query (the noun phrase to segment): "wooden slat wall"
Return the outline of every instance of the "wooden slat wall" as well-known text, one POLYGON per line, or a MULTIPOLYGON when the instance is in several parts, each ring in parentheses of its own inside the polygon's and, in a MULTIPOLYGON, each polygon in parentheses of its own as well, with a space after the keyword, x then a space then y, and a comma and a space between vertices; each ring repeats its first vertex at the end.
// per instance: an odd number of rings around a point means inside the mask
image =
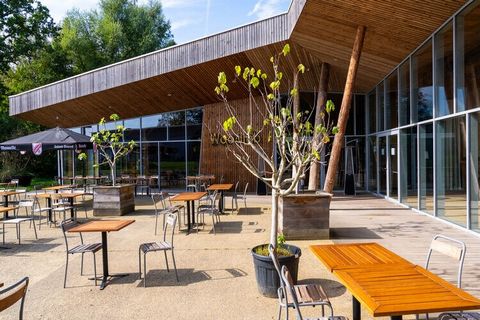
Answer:
MULTIPOLYGON (((210 138, 210 132, 223 133, 220 125, 229 116, 222 101, 221 103, 211 104, 204 107, 203 114, 204 123, 202 133, 202 147, 200 159, 200 172, 203 174, 213 174, 217 177, 216 182, 219 182, 220 177, 223 175, 225 183, 235 183, 240 180, 239 191, 243 192, 246 183, 249 183, 248 192, 257 192, 257 179, 234 158, 228 151, 224 145, 212 145, 210 138)), ((241 123, 246 123, 250 116, 247 99, 228 102, 238 110, 238 121, 241 123)), ((264 149, 271 154, 272 151, 272 144, 268 142, 268 136, 265 131, 261 141, 264 149)), ((263 127, 263 119, 257 115, 254 119, 253 128, 263 127)), ((249 154, 255 159, 259 159, 255 152, 249 154)), ((262 103, 260 98, 256 98, 259 104, 262 103)))

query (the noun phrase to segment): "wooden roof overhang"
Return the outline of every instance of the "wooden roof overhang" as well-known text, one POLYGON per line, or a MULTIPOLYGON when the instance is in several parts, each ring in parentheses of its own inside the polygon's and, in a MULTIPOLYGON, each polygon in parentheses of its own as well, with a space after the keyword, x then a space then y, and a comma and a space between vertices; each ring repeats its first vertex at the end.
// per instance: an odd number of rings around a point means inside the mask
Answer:
MULTIPOLYGON (((356 83, 356 92, 367 92, 463 5, 466 0, 427 0, 423 1, 409 0, 294 0, 287 13, 184 44, 168 48, 111 65, 13 96, 9 97, 11 115, 51 127, 56 126, 72 127, 94 123, 99 119, 112 113, 117 113, 123 118, 127 118, 188 108, 218 102, 213 90, 216 85, 218 72, 225 71, 231 76, 235 65, 248 66, 270 70, 270 57, 281 50, 284 43, 291 43, 292 53, 284 67, 284 75, 288 76, 298 63, 303 63, 309 70, 302 79, 301 89, 314 90, 318 82, 319 68, 323 60, 331 64, 331 76, 329 87, 330 91, 343 91, 345 79, 357 25, 366 25, 367 31, 356 83)), ((246 94, 239 85, 233 85, 229 94, 230 99, 242 98, 246 94)))

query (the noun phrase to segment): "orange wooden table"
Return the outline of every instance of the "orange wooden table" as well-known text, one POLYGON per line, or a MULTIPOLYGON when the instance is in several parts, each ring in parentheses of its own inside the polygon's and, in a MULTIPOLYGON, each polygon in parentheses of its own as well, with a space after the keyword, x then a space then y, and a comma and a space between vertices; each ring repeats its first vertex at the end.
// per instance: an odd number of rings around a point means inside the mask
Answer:
POLYGON ((13 195, 23 194, 22 193, 24 192, 10 191, 1 191, 0 194, 0 196, 3 196, 4 198, 4 207, 8 207, 9 201, 9 197, 13 195))
POLYGON ((219 205, 219 210, 222 214, 224 210, 224 191, 226 191, 230 190, 233 186, 233 184, 211 184, 207 189, 207 190, 212 191, 216 190, 220 192, 221 197, 219 205))
POLYGON ((55 186, 42 188, 42 190, 49 191, 55 191, 57 193, 60 191, 58 190, 66 189, 74 187, 73 185, 58 185, 60 186, 55 186))
POLYGON ((4 213, 4 218, 7 219, 8 219, 8 212, 11 211, 17 210, 19 207, 17 206, 13 206, 15 207, 0 207, 0 213, 4 213))
POLYGON ((103 290, 107 285, 109 277, 123 277, 127 274, 122 274, 110 275, 108 267, 108 253, 107 236, 107 232, 119 231, 120 230, 135 222, 135 220, 98 220, 96 221, 92 221, 82 224, 71 229, 67 232, 102 232, 102 246, 103 268, 103 278, 99 289, 103 290))
POLYGON ((195 208, 194 202, 195 200, 199 200, 207 194, 206 192, 184 192, 179 194, 172 197, 170 201, 182 201, 186 202, 187 206, 187 234, 189 234, 192 227, 195 223, 195 211, 194 206, 195 208))
POLYGON ((374 317, 389 316, 393 319, 401 319, 402 315, 461 310, 471 310, 480 308, 480 300, 421 267, 411 263, 378 244, 370 243, 311 246, 312 251, 352 294, 353 320, 361 319, 360 305, 362 304, 374 317))

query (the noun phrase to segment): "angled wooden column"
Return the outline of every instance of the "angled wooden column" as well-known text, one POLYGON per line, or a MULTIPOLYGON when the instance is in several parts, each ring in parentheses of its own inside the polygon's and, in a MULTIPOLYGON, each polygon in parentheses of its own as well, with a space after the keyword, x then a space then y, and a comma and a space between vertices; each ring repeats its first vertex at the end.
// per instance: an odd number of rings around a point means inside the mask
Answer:
POLYGON ((366 29, 365 26, 358 26, 355 39, 349 66, 345 87, 337 125, 340 131, 335 135, 330 158, 324 188, 325 191, 331 193, 335 183, 336 175, 341 157, 341 153, 350 110, 353 91, 355 81, 362 50, 366 29))
MULTIPOLYGON (((323 122, 321 114, 324 111, 327 99, 330 65, 324 62, 321 66, 320 78, 319 83, 318 94, 316 104, 315 123, 315 127, 323 122)), ((320 164, 316 161, 312 161, 310 168, 308 190, 315 190, 318 188, 319 180, 319 172, 320 164)), ((315 131, 313 139, 314 148, 317 148, 320 142, 321 138, 321 134, 315 131)))

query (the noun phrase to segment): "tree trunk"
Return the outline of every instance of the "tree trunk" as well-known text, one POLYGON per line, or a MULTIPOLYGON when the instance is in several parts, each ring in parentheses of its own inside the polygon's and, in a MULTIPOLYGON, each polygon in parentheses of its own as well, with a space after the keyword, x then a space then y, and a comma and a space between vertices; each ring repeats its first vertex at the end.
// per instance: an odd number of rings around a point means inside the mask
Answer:
POLYGON ((357 71, 361 55, 366 28, 363 26, 358 26, 349 66, 344 92, 341 106, 338 119, 338 125, 339 131, 335 136, 330 157, 324 189, 327 193, 332 193, 335 182, 337 170, 339 165, 346 127, 348 120, 353 90, 357 71))
POLYGON ((116 184, 116 180, 115 165, 114 163, 111 167, 111 172, 112 182, 112 186, 115 186, 116 184))
MULTIPOLYGON (((293 108, 292 112, 293 122, 293 144, 292 149, 294 150, 298 149, 298 145, 297 141, 298 141, 299 120, 296 115, 299 113, 300 107, 300 93, 298 89, 298 76, 295 74, 294 79, 293 88, 297 90, 297 94, 293 98, 293 108)), ((298 170, 298 166, 295 162, 292 167, 292 181, 298 174, 302 174, 298 170)), ((298 182, 295 188, 296 195, 299 191, 299 187, 298 182)), ((296 154, 296 151, 292 152, 296 154)))
POLYGON ((272 202, 271 215, 272 213, 271 219, 272 217, 271 229, 270 244, 272 244, 276 249, 277 243, 278 219, 278 210, 279 196, 276 190, 272 188, 272 202))
MULTIPOLYGON (((324 111, 327 98, 330 65, 327 63, 322 63, 321 68, 319 87, 317 100, 316 105, 315 122, 314 127, 315 127, 323 123, 323 120, 321 116, 322 112, 324 111)), ((319 184, 319 171, 320 165, 318 161, 312 161, 310 166, 309 181, 308 190, 316 190, 319 184)), ((313 144, 313 148, 317 149, 320 143, 321 134, 315 131, 314 130, 313 144)))

